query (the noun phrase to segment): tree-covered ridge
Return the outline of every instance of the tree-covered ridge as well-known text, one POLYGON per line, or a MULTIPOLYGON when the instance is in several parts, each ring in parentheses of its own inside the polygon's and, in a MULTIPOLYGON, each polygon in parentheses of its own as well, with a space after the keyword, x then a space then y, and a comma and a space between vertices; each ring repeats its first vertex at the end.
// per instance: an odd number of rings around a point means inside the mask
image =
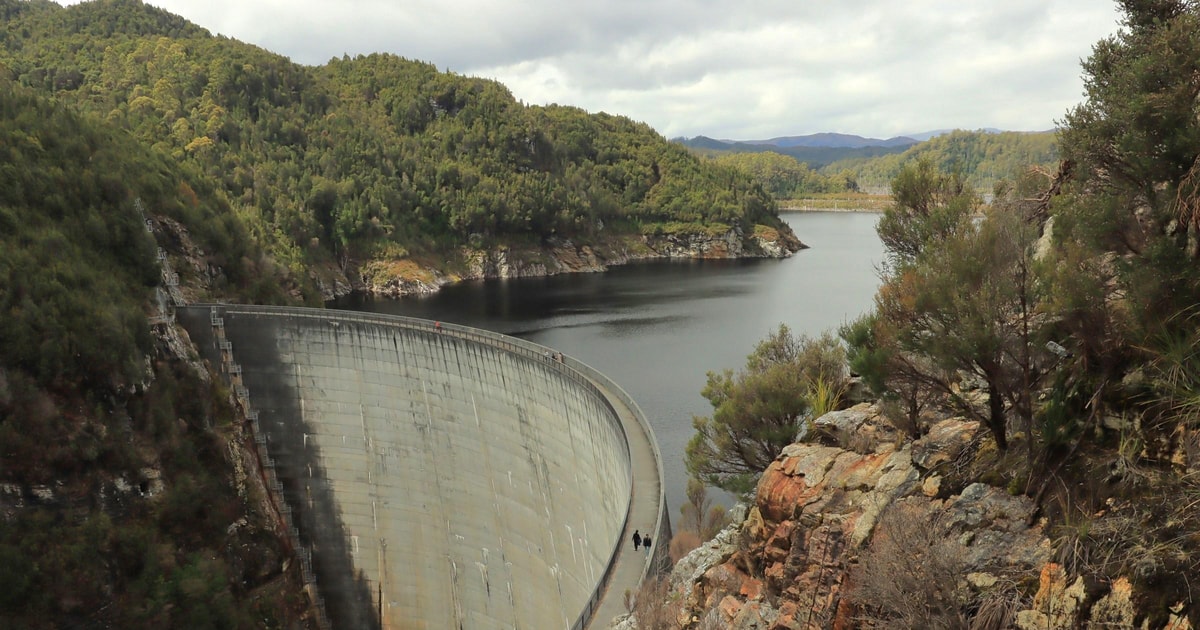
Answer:
POLYGON ((755 144, 744 142, 727 142, 699 136, 691 139, 677 138, 672 141, 687 147, 697 154, 709 157, 715 157, 727 154, 756 153, 774 153, 789 156, 817 170, 836 162, 851 162, 866 161, 877 157, 901 153, 912 145, 874 146, 815 146, 801 145, 755 144))
POLYGON ((691 149, 696 153, 723 165, 732 166, 749 174, 778 200, 814 194, 851 192, 860 188, 866 190, 886 190, 905 164, 925 160, 943 172, 958 172, 980 193, 989 193, 998 181, 1017 179, 1024 170, 1034 166, 1051 169, 1059 158, 1055 132, 1024 133, 1018 132, 989 133, 957 130, 905 148, 865 156, 843 157, 827 161, 811 161, 797 155, 795 150, 809 147, 776 147, 772 145, 730 145, 738 150, 691 149))
POLYGON ((167 151, 212 177, 259 236, 289 265, 324 257, 366 257, 379 250, 441 251, 464 243, 485 244, 558 235, 587 240, 601 231, 634 233, 652 231, 660 224, 725 224, 751 234, 756 223, 781 228, 772 200, 741 173, 704 164, 645 125, 618 116, 591 114, 573 108, 524 106, 497 82, 439 72, 431 65, 388 55, 335 59, 318 68, 301 67, 280 56, 165 19, 162 12, 132 0, 100 0, 66 8, 12 9, 24 3, 5 0, 3 64, 20 83, 45 91, 130 129, 140 139, 167 151), (130 25, 122 30, 104 26, 63 28, 63 23, 130 25))
POLYGON ((862 188, 884 188, 898 175, 905 164, 925 160, 941 171, 946 173, 959 172, 968 183, 981 192, 990 192, 997 181, 1018 179, 1023 171, 1033 166, 1053 168, 1059 157, 1055 132, 1026 133, 1022 132, 1006 132, 996 133, 957 130, 915 145, 901 153, 866 159, 854 159, 835 162, 822 169, 825 175, 851 171, 862 188))

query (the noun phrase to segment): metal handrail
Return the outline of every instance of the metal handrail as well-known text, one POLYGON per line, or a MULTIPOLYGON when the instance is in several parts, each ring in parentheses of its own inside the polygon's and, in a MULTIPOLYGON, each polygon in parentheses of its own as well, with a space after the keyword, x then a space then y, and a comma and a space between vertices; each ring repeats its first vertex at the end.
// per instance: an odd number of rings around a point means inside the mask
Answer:
MULTIPOLYGON (((630 461, 629 486, 633 489, 632 464, 629 437, 619 419, 620 415, 600 386, 616 397, 632 414, 651 446, 659 485, 657 513, 654 530, 663 542, 670 538, 664 530, 666 513, 663 463, 652 428, 638 405, 624 389, 599 371, 576 359, 556 353, 550 348, 530 341, 471 327, 403 316, 316 308, 209 304, 193 304, 189 308, 208 309, 213 313, 220 312, 222 321, 230 313, 276 315, 325 321, 354 322, 417 330, 431 334, 441 334, 485 344, 517 355, 540 360, 551 354, 562 357, 562 361, 551 360, 563 374, 595 395, 608 408, 616 422, 616 428, 625 439, 624 448, 626 458, 630 461)), ((617 537, 604 573, 571 629, 582 630, 590 621, 608 585, 617 555, 624 541, 623 534, 617 537)), ((656 554, 647 554, 641 577, 642 582, 653 569, 656 554)), ((625 531, 632 508, 632 495, 625 505, 625 514, 620 531, 625 531)))

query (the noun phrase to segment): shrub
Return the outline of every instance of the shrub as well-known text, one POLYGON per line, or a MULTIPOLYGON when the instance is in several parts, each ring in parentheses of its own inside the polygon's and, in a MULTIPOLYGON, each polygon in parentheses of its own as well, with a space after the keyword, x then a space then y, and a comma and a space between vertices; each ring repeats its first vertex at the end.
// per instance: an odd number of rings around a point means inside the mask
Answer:
POLYGON ((672 537, 669 547, 669 555, 672 563, 676 563, 693 550, 699 548, 702 543, 700 537, 696 532, 688 530, 681 530, 672 537))
POLYGON ((933 630, 956 630, 968 628, 968 621, 964 613, 965 603, 959 587, 959 577, 965 575, 966 563, 964 550, 953 537, 947 536, 945 518, 939 513, 926 513, 917 504, 901 501, 890 505, 882 515, 869 549, 862 555, 857 573, 857 587, 852 597, 860 611, 860 619, 865 627, 894 628, 919 628, 933 630))

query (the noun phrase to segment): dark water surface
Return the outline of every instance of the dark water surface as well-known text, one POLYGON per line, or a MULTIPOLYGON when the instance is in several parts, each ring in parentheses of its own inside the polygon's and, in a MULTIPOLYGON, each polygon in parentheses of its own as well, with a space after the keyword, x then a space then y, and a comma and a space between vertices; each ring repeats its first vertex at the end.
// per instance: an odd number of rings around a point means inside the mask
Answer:
MULTIPOLYGON (((883 258, 883 248, 874 230, 877 213, 797 213, 782 215, 810 248, 786 260, 648 262, 613 268, 608 272, 522 279, 475 281, 446 287, 434 295, 393 300, 346 298, 331 306, 452 322, 524 338, 573 356, 600 370, 626 390, 649 417, 664 459, 668 502, 673 522, 678 522, 679 507, 684 502, 687 476, 683 461, 684 448, 693 433, 691 417, 710 414, 712 408, 701 395, 707 372, 741 368, 756 344, 784 322, 795 332, 816 336, 869 310, 878 284, 877 267, 883 258)), ((729 497, 717 496, 728 507, 729 497)))

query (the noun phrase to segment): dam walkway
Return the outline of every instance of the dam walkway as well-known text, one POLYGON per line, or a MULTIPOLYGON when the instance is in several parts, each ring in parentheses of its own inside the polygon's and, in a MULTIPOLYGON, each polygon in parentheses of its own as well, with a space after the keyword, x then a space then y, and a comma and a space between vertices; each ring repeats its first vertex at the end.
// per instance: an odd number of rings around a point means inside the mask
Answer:
POLYGON ((633 471, 633 490, 630 512, 613 560, 612 575, 607 586, 599 596, 599 601, 591 624, 583 627, 603 629, 617 616, 626 613, 624 593, 628 590, 635 594, 644 580, 654 578, 669 563, 670 526, 665 504, 661 463, 655 439, 636 406, 632 409, 620 401, 628 395, 617 396, 602 383, 596 382, 596 386, 609 398, 625 426, 630 439, 630 455, 633 471), (632 535, 636 529, 644 535, 653 532, 652 544, 649 554, 643 549, 633 550, 632 535), (638 431, 644 431, 642 439, 635 437, 638 431))

